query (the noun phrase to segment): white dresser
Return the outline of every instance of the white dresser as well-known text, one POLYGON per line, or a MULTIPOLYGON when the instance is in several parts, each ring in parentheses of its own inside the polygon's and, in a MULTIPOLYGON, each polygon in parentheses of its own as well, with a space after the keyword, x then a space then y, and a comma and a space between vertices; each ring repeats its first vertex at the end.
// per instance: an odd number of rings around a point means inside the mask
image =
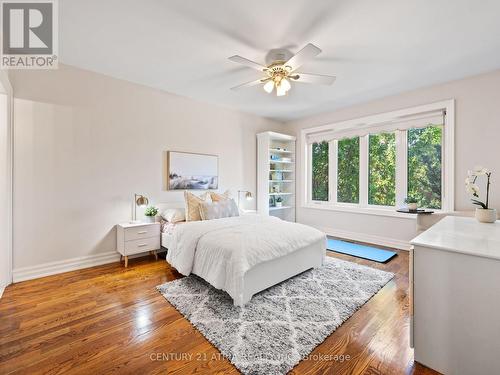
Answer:
POLYGON ((493 224, 478 223, 474 218, 456 217, 447 217, 411 241, 414 247, 410 255, 410 289, 411 339, 416 361, 444 374, 465 375, 488 375, 500 373, 500 220, 493 224))
POLYGON ((125 267, 128 267, 128 256, 136 254, 143 253, 148 251, 157 258, 156 250, 160 249, 160 223, 125 223, 117 225, 117 251, 125 258, 125 267))

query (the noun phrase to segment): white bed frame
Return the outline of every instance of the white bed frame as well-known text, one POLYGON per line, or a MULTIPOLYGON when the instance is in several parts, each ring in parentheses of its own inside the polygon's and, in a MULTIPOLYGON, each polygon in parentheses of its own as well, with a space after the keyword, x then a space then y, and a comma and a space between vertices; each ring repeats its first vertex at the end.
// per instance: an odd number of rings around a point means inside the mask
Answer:
POLYGON ((234 300, 234 305, 238 306, 242 306, 248 302, 255 294, 305 271, 312 268, 316 268, 322 266, 326 255, 326 248, 324 240, 319 242, 312 244, 287 255, 257 265, 251 269, 245 274, 243 294, 241 301, 234 300))
MULTIPOLYGON (((324 240, 309 245, 284 256, 259 264, 247 271, 244 277, 243 296, 232 300, 235 306, 242 306, 249 302, 254 295, 270 287, 312 268, 316 268, 322 266, 326 255, 326 245, 324 240)), ((162 232, 161 237, 161 245, 168 249, 171 245, 173 236, 162 232)), ((174 206, 168 205, 169 209, 174 206)), ((177 209, 180 206, 176 203, 177 209)))

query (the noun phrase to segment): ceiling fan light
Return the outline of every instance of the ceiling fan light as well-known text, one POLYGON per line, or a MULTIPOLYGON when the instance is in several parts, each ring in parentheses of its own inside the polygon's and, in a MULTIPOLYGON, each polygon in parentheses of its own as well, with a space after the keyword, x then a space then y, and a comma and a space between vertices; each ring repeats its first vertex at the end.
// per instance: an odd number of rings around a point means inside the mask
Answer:
POLYGON ((286 92, 290 90, 291 86, 290 82, 285 78, 284 77, 281 81, 280 86, 286 92))
POLYGON ((283 84, 282 86, 281 84, 276 87, 276 95, 278 96, 282 96, 286 95, 287 92, 288 91, 283 88, 283 84))
POLYGON ((273 90, 274 86, 274 82, 272 80, 268 81, 263 87, 264 89, 267 93, 271 93, 273 90))

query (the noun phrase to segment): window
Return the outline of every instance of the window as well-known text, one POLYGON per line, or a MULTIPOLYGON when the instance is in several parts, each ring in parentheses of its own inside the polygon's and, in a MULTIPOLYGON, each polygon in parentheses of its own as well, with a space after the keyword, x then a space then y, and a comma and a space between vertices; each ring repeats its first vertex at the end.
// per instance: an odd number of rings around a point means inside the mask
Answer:
POLYGON ((427 109, 436 105, 423 106, 422 112, 406 110, 364 118, 333 125, 329 125, 303 130, 303 139, 308 148, 309 159, 306 159, 306 180, 305 202, 323 205, 324 208, 357 209, 375 213, 374 209, 395 211, 395 207, 402 207, 407 197, 415 198, 421 208, 453 210, 452 185, 453 177, 452 159, 453 153, 453 125, 446 122, 445 111, 453 107, 453 102, 442 102, 435 105, 447 104, 441 109, 427 109))
POLYGON ((373 134, 369 135, 369 161, 368 172, 369 176, 368 191, 368 202, 370 205, 395 206, 396 186, 395 176, 396 174, 396 152, 395 133, 381 133, 379 134, 373 134))
POLYGON ((312 200, 319 201, 328 201, 329 197, 329 148, 328 142, 324 141, 320 143, 312 143, 312 200))
POLYGON ((337 162, 337 202, 346 203, 359 203, 359 137, 344 139, 338 141, 337 162))
POLYGON ((416 198, 420 206, 435 209, 442 209, 442 204, 441 200, 442 192, 442 126, 431 126, 424 128, 408 130, 408 195, 416 198))

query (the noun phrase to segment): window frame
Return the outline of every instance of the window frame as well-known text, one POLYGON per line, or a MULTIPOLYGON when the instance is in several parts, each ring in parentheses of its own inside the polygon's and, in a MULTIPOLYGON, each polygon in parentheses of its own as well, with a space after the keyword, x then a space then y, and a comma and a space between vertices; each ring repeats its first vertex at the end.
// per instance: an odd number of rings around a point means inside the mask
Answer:
MULTIPOLYGON (((307 141, 308 136, 315 133, 321 133, 334 130, 353 130, 361 124, 381 124, 409 116, 416 116, 430 112, 443 110, 446 114, 443 126, 441 146, 442 150, 441 209, 433 211, 441 212, 454 210, 454 139, 455 107, 454 99, 409 108, 312 128, 302 129, 300 139, 302 146, 300 185, 301 193, 301 207, 389 216, 395 216, 407 218, 415 218, 415 216, 396 212, 396 208, 402 206, 407 195, 408 183, 408 153, 407 130, 390 130, 395 133, 396 143, 396 187, 395 206, 368 205, 368 179, 369 147, 368 134, 359 137, 360 150, 359 203, 346 203, 337 201, 337 168, 338 140, 334 139, 329 141, 329 201, 315 201, 311 200, 312 156, 312 146, 307 141)), ((377 131, 372 134, 380 133, 384 131, 377 131)))

